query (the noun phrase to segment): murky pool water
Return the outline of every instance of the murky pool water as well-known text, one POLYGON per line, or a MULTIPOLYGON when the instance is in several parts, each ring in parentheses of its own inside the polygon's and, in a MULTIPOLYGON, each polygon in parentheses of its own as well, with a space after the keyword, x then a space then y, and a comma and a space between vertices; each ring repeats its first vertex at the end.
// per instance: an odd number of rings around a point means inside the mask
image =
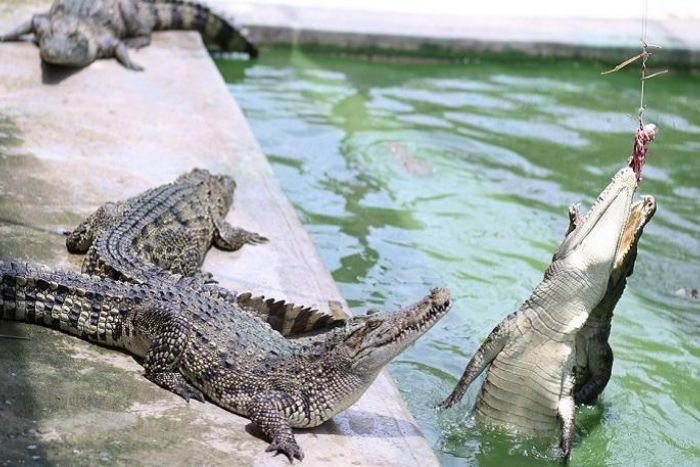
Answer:
MULTIPOLYGON (((415 300, 436 284, 450 287, 456 299, 453 311, 389 367, 420 426, 445 465, 541 465, 548 452, 526 443, 514 443, 473 426, 467 415, 476 395, 476 386, 455 410, 440 414, 433 408, 455 385, 469 356, 497 322, 520 305, 539 281, 567 226, 567 205, 578 200, 588 205, 630 153, 639 86, 635 71, 600 77, 601 66, 568 62, 541 64, 384 64, 351 59, 335 59, 293 51, 275 51, 250 64, 222 60, 217 62, 287 192, 348 302, 359 312, 370 306, 390 306, 415 300)), ((647 90, 647 120, 658 124, 661 131, 649 157, 641 192, 656 195, 659 211, 644 233, 633 277, 616 311, 612 334, 615 362, 612 379, 597 405, 578 409, 573 465, 692 465, 700 462, 700 304, 673 296, 678 288, 700 285, 700 75, 679 73, 650 81, 647 90)))

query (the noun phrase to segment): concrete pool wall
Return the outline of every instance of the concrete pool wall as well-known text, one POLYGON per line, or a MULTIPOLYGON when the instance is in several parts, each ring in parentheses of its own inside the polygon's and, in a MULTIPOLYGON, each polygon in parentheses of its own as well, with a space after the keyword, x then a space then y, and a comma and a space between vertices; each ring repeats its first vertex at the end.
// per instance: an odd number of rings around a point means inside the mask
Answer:
MULTIPOLYGON (((406 55, 430 58, 459 59, 485 52, 526 56, 583 58, 618 63, 631 54, 639 53, 642 24, 643 1, 630 0, 607 6, 601 0, 580 4, 541 1, 527 3, 505 0, 475 5, 470 2, 424 2, 420 5, 386 1, 357 3, 349 0, 291 2, 283 0, 266 1, 210 0, 210 4, 232 15, 248 28, 253 39, 263 44, 293 44, 337 51, 386 56, 406 55)), ((689 2, 666 5, 658 1, 650 2, 647 26, 647 41, 663 48, 656 51, 650 65, 700 66, 700 4, 689 2)))

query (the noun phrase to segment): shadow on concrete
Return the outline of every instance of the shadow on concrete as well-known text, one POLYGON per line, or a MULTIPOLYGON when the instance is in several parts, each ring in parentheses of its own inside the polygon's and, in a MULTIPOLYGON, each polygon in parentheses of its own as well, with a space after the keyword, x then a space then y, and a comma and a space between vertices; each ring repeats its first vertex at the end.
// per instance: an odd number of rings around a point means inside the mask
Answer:
POLYGON ((86 67, 72 67, 52 65, 43 61, 41 62, 42 80, 42 84, 53 85, 58 84, 64 80, 85 68, 86 67))
MULTIPOLYGON (((0 465, 47 465, 45 453, 40 440, 40 428, 38 424, 41 415, 38 407, 38 398, 33 390, 34 384, 29 363, 31 348, 38 343, 31 340, 1 337, 0 345, 0 465)), ((18 169, 7 159, 22 143, 22 136, 12 118, 0 116, 0 198, 11 196, 14 192, 13 185, 9 180, 18 173, 14 170, 6 170, 11 168, 18 169)), ((13 240, 7 234, 15 230, 12 226, 24 226, 44 233, 44 229, 28 226, 21 222, 14 222, 5 218, 9 204, 0 203, 0 230, 5 234, 0 237, 0 258, 13 257, 16 253, 13 240)), ((29 337, 28 326, 0 319, 0 334, 17 337, 29 337)), ((0 318, 3 312, 0 308, 0 318)))
MULTIPOLYGON (((40 416, 36 397, 31 389, 32 385, 27 355, 29 347, 37 343, 31 340, 20 340, 0 337, 0 372, 3 376, 0 386, 0 419, 2 423, 0 427, 0 445, 2 449, 0 453, 0 465, 48 465, 40 437, 41 429, 37 421, 40 416)), ((0 334, 9 336, 28 337, 27 327, 20 324, 6 321, 0 321, 0 334)))
POLYGON ((346 435, 350 432, 353 436, 378 438, 393 437, 422 436, 418 427, 412 422, 407 420, 383 415, 373 412, 369 412, 361 409, 349 408, 330 421, 325 423, 318 427, 311 429, 300 430, 300 432, 308 432, 316 434, 331 434, 346 435))

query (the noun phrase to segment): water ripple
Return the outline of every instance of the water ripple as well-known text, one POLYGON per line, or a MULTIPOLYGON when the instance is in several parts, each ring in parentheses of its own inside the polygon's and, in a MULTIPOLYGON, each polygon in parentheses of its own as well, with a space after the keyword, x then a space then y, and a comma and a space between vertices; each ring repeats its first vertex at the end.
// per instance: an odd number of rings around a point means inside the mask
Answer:
MULTIPOLYGON (((390 366, 399 388, 444 465, 553 465, 554 445, 525 441, 475 424, 469 415, 479 384, 472 387, 456 410, 437 413, 433 406, 449 393, 470 355, 501 318, 518 307, 540 280, 567 224, 566 206, 581 199, 588 206, 613 172, 625 162, 631 147, 638 101, 638 77, 622 73, 600 78, 598 67, 563 62, 508 68, 501 65, 401 65, 337 60, 295 52, 291 55, 271 52, 255 62, 218 62, 284 187, 348 301, 358 312, 370 306, 389 307, 412 301, 436 284, 451 287, 455 300, 453 311, 390 366)), ((700 112, 696 77, 667 75, 649 90, 647 120, 659 124, 659 135, 651 150, 641 191, 657 196, 658 213, 644 232, 634 273, 616 310, 611 339, 616 358, 611 381, 597 404, 579 409, 572 465, 697 465, 700 428, 700 304, 672 295, 680 287, 700 287, 700 144, 700 112)))

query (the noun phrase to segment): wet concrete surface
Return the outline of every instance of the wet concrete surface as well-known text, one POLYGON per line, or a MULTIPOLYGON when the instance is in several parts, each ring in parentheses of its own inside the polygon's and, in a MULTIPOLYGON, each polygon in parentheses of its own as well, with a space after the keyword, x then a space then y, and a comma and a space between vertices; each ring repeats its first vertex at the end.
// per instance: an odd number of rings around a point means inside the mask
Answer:
MULTIPOLYGON (((63 74, 42 67, 34 44, 0 44, 0 255, 78 270, 82 258, 66 253, 62 234, 106 201, 122 199, 168 181, 195 166, 233 175, 239 185, 229 222, 266 235, 271 242, 232 253, 212 251, 203 266, 225 285, 329 309, 329 301, 344 302, 255 141, 244 118, 195 33, 164 33, 156 35, 153 45, 132 55, 146 70, 142 73, 128 71, 112 60, 101 60, 85 69, 63 74)), ((142 368, 131 356, 36 326, 0 321, 0 334, 25 337, 29 340, 0 339, 0 465, 95 465, 99 464, 160 465, 288 465, 286 458, 263 452, 267 444, 252 432, 248 421, 209 403, 186 402, 142 378, 142 368)), ((322 426, 296 435, 306 455, 305 465, 437 465, 437 461, 388 376, 382 374, 359 403, 322 426)), ((6 29, 33 8, 33 3, 14 8, 0 5, 0 28, 6 29)))

